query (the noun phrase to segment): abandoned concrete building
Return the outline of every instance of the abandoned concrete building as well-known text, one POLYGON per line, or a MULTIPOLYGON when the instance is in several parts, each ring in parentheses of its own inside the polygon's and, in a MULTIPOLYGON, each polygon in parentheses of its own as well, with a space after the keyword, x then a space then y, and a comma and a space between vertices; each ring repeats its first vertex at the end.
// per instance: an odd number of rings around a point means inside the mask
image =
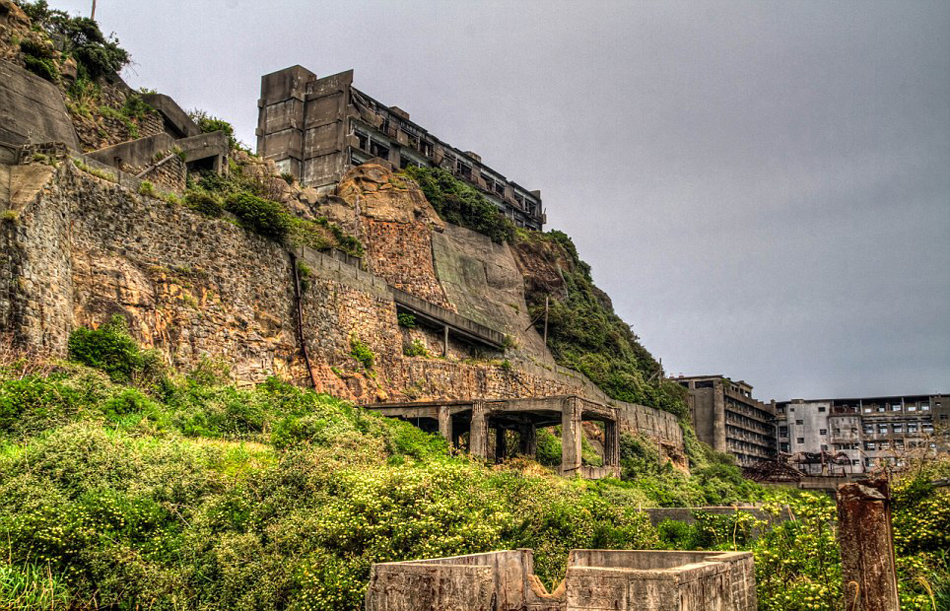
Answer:
POLYGON ((698 438, 720 452, 731 453, 740 465, 746 466, 775 456, 774 402, 768 405, 752 397, 752 386, 743 381, 735 382, 721 375, 678 377, 672 379, 688 390, 688 401, 692 422, 698 438))
POLYGON ((534 574, 532 550, 520 549, 462 556, 373 565, 365 605, 366 611, 590 611, 754 611, 757 607, 753 555, 747 552, 719 552, 574 550, 570 552, 565 580, 550 593, 534 574))
POLYGON ((867 472, 882 464, 901 466, 908 457, 926 457, 948 449, 946 432, 950 427, 950 395, 904 395, 896 396, 783 401, 776 404, 776 432, 780 456, 801 471, 810 475, 831 475, 867 472))
POLYGON ((322 78, 298 65, 262 76, 257 134, 257 153, 274 161, 280 171, 291 174, 304 185, 317 188, 338 183, 344 174, 352 168, 373 159, 386 162, 395 169, 403 169, 410 165, 443 168, 474 187, 518 226, 540 231, 546 220, 539 191, 526 189, 483 163, 479 155, 452 147, 410 119, 410 114, 395 106, 386 106, 353 86, 353 70, 322 78))
MULTIPOLYGON (((136 186, 146 179, 169 190, 184 190, 188 171, 212 170, 221 174, 227 171, 228 138, 224 132, 202 133, 200 129, 172 98, 161 94, 147 94, 142 96, 143 101, 156 112, 143 128, 149 135, 112 146, 89 152, 82 156, 83 163, 114 175, 117 181, 136 186)), ((79 138, 66 110, 62 96, 55 85, 10 62, 0 61, 0 143, 11 156, 15 149, 59 143, 71 154, 79 156, 81 148, 79 138)), ((115 86, 129 96, 134 92, 116 75, 115 86)))

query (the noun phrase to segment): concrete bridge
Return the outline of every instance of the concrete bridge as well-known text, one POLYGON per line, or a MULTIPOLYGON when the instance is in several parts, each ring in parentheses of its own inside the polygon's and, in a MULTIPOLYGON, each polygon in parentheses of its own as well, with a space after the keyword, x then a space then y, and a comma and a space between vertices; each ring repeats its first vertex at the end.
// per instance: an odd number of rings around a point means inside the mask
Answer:
POLYGON ((441 401, 374 404, 363 406, 386 416, 406 420, 429 432, 438 432, 455 448, 468 450, 470 454, 488 460, 500 461, 515 454, 535 457, 537 450, 537 427, 562 426, 562 461, 559 471, 562 476, 579 475, 593 480, 609 476, 619 477, 619 410, 575 395, 538 398, 500 399, 476 399, 464 401, 441 401), (595 467, 581 464, 582 421, 594 421, 603 423, 604 430, 603 449, 603 467, 595 467), (508 448, 508 431, 518 432, 518 448, 508 448))

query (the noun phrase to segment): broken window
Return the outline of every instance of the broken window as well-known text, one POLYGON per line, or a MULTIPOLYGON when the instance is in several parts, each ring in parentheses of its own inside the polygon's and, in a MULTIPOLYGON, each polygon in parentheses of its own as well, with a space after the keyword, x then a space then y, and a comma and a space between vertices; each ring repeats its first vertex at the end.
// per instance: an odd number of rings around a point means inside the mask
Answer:
POLYGON ((878 426, 878 434, 887 434, 888 432, 888 425, 885 423, 879 423, 878 426))
POLYGON ((800 444, 804 444, 804 439, 803 437, 799 437, 797 438, 796 439, 796 443, 800 444))
POLYGON ((894 424, 893 425, 893 432, 896 433, 902 433, 903 431, 903 423, 896 423, 894 424))
POLYGON ((377 157, 384 159, 388 159, 390 150, 387 146, 374 140, 370 140, 370 147, 369 151, 372 156, 377 157))
POLYGON ((819 434, 822 435, 827 435, 827 429, 820 429, 819 434))
POLYGON ((358 147, 364 151, 368 150, 369 139, 368 135, 358 130, 354 130, 354 134, 357 138, 358 142, 358 147))
POLYGON ((826 411, 826 407, 824 406, 819 406, 818 411, 823 413, 824 412, 826 411))
POLYGON ((472 166, 461 162, 459 162, 458 170, 462 177, 470 181, 472 180, 472 166))
POLYGON ((797 425, 803 425, 803 420, 801 419, 797 419, 795 423, 797 425))

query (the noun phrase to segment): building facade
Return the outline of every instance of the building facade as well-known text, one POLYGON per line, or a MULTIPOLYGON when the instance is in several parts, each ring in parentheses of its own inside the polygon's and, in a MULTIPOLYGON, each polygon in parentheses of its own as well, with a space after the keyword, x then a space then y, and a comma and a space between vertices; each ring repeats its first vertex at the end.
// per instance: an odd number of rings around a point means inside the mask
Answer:
POLYGON ((900 396, 783 401, 776 404, 776 433, 779 455, 807 474, 824 474, 863 473, 882 465, 902 466, 909 457, 920 458, 948 450, 946 433, 950 426, 950 406, 947 395, 908 395, 900 396))
POLYGON ((443 168, 474 187, 518 226, 541 230, 546 220, 539 191, 526 189, 484 164, 479 155, 451 147, 411 120, 408 113, 395 106, 386 106, 353 87, 353 70, 322 78, 300 66, 294 66, 262 77, 258 127, 256 131, 258 154, 275 161, 280 171, 291 174, 305 186, 320 187, 336 184, 349 169, 373 159, 381 159, 397 170, 412 165, 443 168))
POLYGON ((688 390, 688 401, 692 422, 698 438, 718 451, 733 454, 741 466, 749 466, 760 460, 775 458, 774 405, 764 403, 752 397, 752 386, 743 381, 735 382, 721 375, 703 376, 678 377, 672 379, 688 390))

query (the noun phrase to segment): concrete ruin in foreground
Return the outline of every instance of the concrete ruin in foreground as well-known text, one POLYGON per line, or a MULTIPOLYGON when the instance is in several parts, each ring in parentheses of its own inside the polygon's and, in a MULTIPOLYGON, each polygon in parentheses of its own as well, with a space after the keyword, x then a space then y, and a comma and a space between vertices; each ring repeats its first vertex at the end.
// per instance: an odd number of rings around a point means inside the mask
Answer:
POLYGON ((533 573, 533 555, 529 548, 463 556, 373 565, 365 607, 366 611, 673 611, 755 611, 757 606, 753 557, 749 552, 636 551, 575 550, 570 553, 565 580, 550 594, 533 573))

